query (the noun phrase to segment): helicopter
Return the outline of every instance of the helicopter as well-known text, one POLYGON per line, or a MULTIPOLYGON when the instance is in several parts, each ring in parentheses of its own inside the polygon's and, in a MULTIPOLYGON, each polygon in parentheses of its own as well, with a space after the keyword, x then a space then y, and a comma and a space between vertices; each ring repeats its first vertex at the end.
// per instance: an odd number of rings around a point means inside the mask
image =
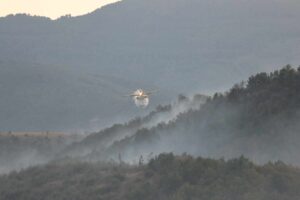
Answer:
POLYGON ((153 91, 147 92, 142 89, 138 89, 132 93, 126 96, 132 97, 134 101, 136 106, 139 107, 146 108, 149 104, 149 99, 150 95, 151 95, 157 91, 153 91))

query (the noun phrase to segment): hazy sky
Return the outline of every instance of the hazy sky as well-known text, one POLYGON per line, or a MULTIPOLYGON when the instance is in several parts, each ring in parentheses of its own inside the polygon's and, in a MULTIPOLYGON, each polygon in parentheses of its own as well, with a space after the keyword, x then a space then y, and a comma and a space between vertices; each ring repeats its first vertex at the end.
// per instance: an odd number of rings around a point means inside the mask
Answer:
POLYGON ((55 19, 63 15, 70 14, 73 16, 85 14, 94 10, 104 5, 118 1, 119 0, 0 0, 0 16, 5 16, 9 14, 23 13, 27 13, 32 15, 36 15, 45 16, 55 19))

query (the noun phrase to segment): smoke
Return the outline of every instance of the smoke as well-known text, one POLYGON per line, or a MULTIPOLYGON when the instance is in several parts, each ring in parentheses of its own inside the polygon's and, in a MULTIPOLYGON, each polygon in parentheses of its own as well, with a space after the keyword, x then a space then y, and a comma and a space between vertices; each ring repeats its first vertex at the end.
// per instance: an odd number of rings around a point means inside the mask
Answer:
POLYGON ((155 111, 150 112, 150 113, 142 118, 138 117, 126 123, 120 124, 116 124, 99 132, 96 132, 86 137, 82 142, 73 144, 64 151, 61 156, 83 157, 92 153, 98 152, 102 152, 114 145, 114 144, 132 137, 141 130, 146 129, 150 129, 158 126, 162 124, 167 124, 176 120, 179 115, 187 112, 191 110, 196 110, 200 108, 202 104, 206 102, 207 97, 202 95, 197 95, 193 98, 189 98, 182 95, 180 95, 177 100, 173 103, 169 105, 163 106, 158 106, 155 111))
POLYGON ((17 171, 33 166, 46 163, 55 158, 56 155, 69 145, 75 141, 78 141, 80 138, 74 135, 61 135, 57 133, 31 132, 26 133, 20 132, 0 132, 0 174, 4 173, 8 173, 11 171, 17 171))
POLYGON ((250 110, 245 114, 245 106, 250 106, 243 102, 240 104, 233 104, 221 99, 208 102, 204 104, 194 99, 182 98, 168 108, 164 107, 160 108, 158 112, 148 116, 147 120, 141 122, 139 127, 131 130, 130 134, 118 130, 121 134, 126 133, 123 138, 122 135, 108 146, 100 151, 95 151, 85 157, 97 160, 110 159, 118 160, 120 154, 123 161, 131 163, 136 163, 142 155, 145 158, 165 152, 172 152, 176 154, 180 154, 187 153, 194 156, 198 156, 214 158, 223 158, 228 159, 237 157, 244 155, 256 163, 261 164, 271 161, 281 160, 287 163, 298 165, 300 164, 300 135, 299 137, 300 126, 298 122, 300 118, 299 112, 295 111, 296 115, 287 115, 283 112, 274 113, 264 117, 257 115, 261 119, 257 120, 255 111, 250 110))
POLYGON ((0 174, 8 173, 12 171, 20 171, 20 170, 28 168, 28 167, 46 163, 50 160, 48 156, 42 155, 37 149, 31 148, 33 149, 23 149, 22 151, 18 152, 17 151, 10 153, 7 154, 7 156, 1 156, 0 174))
MULTIPOLYGON (((300 77, 300 69, 297 71, 288 66, 271 74, 262 73, 249 78, 247 86, 243 83, 235 85, 232 89, 224 94, 217 94, 209 98, 199 95, 189 98, 180 94, 176 103, 166 106, 160 106, 148 115, 142 118, 137 118, 124 124, 117 124, 107 129, 88 137, 79 144, 87 150, 81 156, 86 159, 95 160, 118 159, 122 157, 123 161, 134 162, 141 156, 145 157, 165 152, 172 152, 176 154, 188 153, 194 156, 229 159, 243 155, 260 164, 267 162, 280 160, 292 164, 300 164, 300 143, 299 106, 299 80, 294 77, 300 77), (290 75, 293 81, 288 81, 290 75)), ((78 150, 77 145, 71 148, 71 152, 78 150)), ((142 92, 137 91, 137 95, 142 96, 142 92)))
MULTIPOLYGON (((116 124, 99 132, 91 134, 81 141, 68 146, 63 151, 59 151, 56 158, 68 156, 75 157, 90 161, 120 160, 131 163, 136 163, 141 156, 148 158, 161 153, 170 152, 177 154, 187 153, 194 156, 229 159, 243 155, 260 164, 267 162, 280 160, 292 164, 300 164, 300 127, 299 123, 300 115, 297 111, 298 99, 296 95, 291 96, 289 91, 285 89, 280 91, 272 89, 269 93, 262 87, 253 89, 250 84, 249 91, 236 85, 230 92, 223 95, 217 94, 213 97, 207 97, 199 94, 189 98, 180 94, 176 102, 166 106, 159 106, 147 115, 143 117, 138 117, 126 123, 116 124), (273 94, 277 97, 281 96, 290 98, 270 98, 273 94)), ((256 79, 262 78, 259 74, 256 79)), ((281 88, 277 86, 273 88, 281 88)))

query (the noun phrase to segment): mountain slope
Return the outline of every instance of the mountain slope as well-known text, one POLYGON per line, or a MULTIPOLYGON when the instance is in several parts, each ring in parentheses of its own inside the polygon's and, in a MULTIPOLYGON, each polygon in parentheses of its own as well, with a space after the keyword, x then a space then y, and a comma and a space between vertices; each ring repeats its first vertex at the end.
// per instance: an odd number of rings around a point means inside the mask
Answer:
MULTIPOLYGON (((196 156, 231 159, 243 155, 257 163, 265 163, 271 161, 283 160, 285 162, 296 165, 300 164, 299 150, 300 142, 299 134, 300 128, 298 121, 300 117, 300 69, 295 69, 288 65, 280 70, 269 74, 261 73, 250 77, 246 83, 237 84, 229 91, 224 94, 217 93, 212 97, 196 95, 191 98, 180 95, 175 103, 165 106, 158 106, 156 110, 143 117, 139 117, 122 124, 115 124, 110 127, 88 135, 80 141, 68 145, 60 143, 53 153, 49 152, 51 156, 45 156, 43 160, 61 159, 68 157, 89 161, 122 161, 136 164, 141 157, 150 158, 161 153, 170 152, 177 154, 187 153, 196 156)), ((9 152, 19 155, 23 155, 22 147, 34 151, 40 148, 39 140, 34 138, 34 142, 29 139, 15 141, 15 137, 1 138, 3 152, 9 152), (15 148, 16 144, 20 148, 15 148)), ((12 156, 10 162, 24 162, 16 156, 12 156)), ((51 142, 41 140, 42 144, 53 146, 51 142)), ((8 160, 7 153, 3 153, 4 161, 8 160)), ((19 169, 15 165, 10 169, 19 169)), ((44 150, 40 152, 36 152, 43 154, 44 150)))
MULTIPOLYGON (((172 152, 177 154, 181 154, 185 152, 192 155, 218 158, 222 157, 229 158, 236 157, 243 155, 258 163, 264 163, 270 161, 282 160, 286 162, 299 165, 300 161, 299 152, 300 140, 299 135, 300 127, 298 122, 300 115, 300 92, 300 69, 296 70, 288 66, 271 74, 261 73, 249 78, 246 84, 237 84, 231 90, 225 94, 216 94, 205 103, 200 106, 200 103, 194 100, 185 99, 186 101, 199 106, 194 109, 187 109, 183 112, 178 112, 176 116, 170 121, 162 121, 147 127, 143 125, 143 121, 137 121, 137 128, 133 129, 130 125, 130 123, 104 130, 88 137, 77 145, 90 150, 83 152, 82 157, 87 159, 104 160, 118 160, 121 156, 124 161, 131 162, 136 162, 141 155, 145 157, 152 156, 164 152, 172 152), (110 143, 106 146, 100 145, 104 136, 109 137, 115 134, 120 134, 119 138, 110 143)), ((154 119, 160 117, 154 115, 154 119)), ((76 147, 72 151, 76 151, 76 147)))

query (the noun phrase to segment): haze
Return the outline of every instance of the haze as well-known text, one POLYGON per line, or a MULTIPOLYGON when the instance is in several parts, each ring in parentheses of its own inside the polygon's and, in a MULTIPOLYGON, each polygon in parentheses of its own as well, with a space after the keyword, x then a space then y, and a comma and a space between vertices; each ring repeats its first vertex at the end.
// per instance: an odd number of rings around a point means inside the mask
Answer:
POLYGON ((55 0, 51 1, 43 0, 26 0, 28 1, 20 0, 5 0, 0 2, 0 16, 5 16, 10 14, 23 13, 40 16, 46 16, 52 18, 50 19, 55 19, 67 14, 71 14, 72 16, 76 16, 85 14, 91 12, 96 9, 107 4, 116 2, 119 0, 90 0, 86 1, 76 0, 55 0))
MULTIPOLYGON (((137 109, 131 99, 122 97, 139 88, 146 90, 159 90, 158 94, 153 96, 147 109, 151 110, 160 105, 168 104, 180 93, 190 95, 197 93, 204 94, 222 91, 258 72, 271 71, 287 64, 297 66, 300 62, 300 27, 298 26, 300 17, 300 4, 293 0, 240 1, 232 0, 223 1, 217 0, 123 0, 77 18, 66 17, 53 21, 44 18, 25 15, 10 16, 0 19, 0 126, 2 131, 41 131, 98 130, 118 122, 125 122, 137 115, 144 115, 145 110, 137 109)), ((81 5, 75 1, 72 5, 81 5)), ((57 6, 60 8, 69 6, 57 6)))

